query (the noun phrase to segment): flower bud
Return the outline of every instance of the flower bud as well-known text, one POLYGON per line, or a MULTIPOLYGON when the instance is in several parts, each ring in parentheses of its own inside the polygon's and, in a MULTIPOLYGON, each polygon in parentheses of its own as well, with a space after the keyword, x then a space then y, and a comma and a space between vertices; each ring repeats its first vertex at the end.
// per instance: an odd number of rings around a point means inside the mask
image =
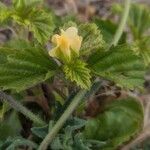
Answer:
POLYGON ((57 46, 55 47, 51 50, 50 49, 49 55, 52 57, 58 58, 59 59, 63 61, 63 62, 67 62, 71 61, 72 57, 72 56, 77 55, 75 56, 79 56, 79 52, 81 45, 82 41, 82 37, 78 35, 78 29, 75 27, 69 27, 68 29, 64 31, 65 30, 61 30, 61 31, 60 35, 56 34, 52 37, 52 43, 53 43, 57 46))

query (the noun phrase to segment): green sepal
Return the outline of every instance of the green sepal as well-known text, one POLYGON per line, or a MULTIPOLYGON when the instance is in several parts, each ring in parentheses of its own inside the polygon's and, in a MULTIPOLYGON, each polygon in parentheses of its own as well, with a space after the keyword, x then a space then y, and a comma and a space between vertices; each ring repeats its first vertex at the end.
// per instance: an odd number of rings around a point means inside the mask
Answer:
POLYGON ((89 89, 89 88, 91 84, 90 78, 91 78, 90 74, 90 70, 87 68, 87 64, 84 62, 78 59, 75 60, 69 63, 64 65, 63 68, 66 78, 72 81, 73 82, 74 82, 82 88, 85 89, 89 89))

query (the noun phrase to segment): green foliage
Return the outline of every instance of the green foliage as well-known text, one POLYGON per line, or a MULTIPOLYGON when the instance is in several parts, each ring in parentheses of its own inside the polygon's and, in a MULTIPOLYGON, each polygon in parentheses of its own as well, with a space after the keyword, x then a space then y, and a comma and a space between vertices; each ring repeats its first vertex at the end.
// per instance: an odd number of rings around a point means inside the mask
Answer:
POLYGON ((88 63, 91 68, 95 74, 105 79, 107 79, 111 81, 113 81, 119 86, 128 89, 141 88, 143 87, 144 79, 145 69, 144 65, 142 61, 139 57, 135 55, 129 46, 125 45, 121 45, 119 46, 111 48, 109 51, 103 51, 97 50, 97 52, 92 54, 89 58, 88 63))
POLYGON ((132 50, 136 53, 135 54, 142 56, 144 60, 145 65, 147 65, 147 67, 150 63, 150 36, 146 36, 146 37, 141 38, 143 39, 137 40, 135 41, 132 46, 132 50))
POLYGON ((35 127, 31 128, 32 133, 39 138, 43 139, 47 134, 48 132, 48 125, 41 127, 35 127))
POLYGON ((60 29, 62 28, 64 30, 68 29, 70 27, 77 27, 77 26, 76 22, 71 21, 67 21, 67 24, 66 21, 60 29))
POLYGON ((4 119, 4 116, 7 111, 8 111, 9 107, 7 103, 5 101, 4 103, 3 101, 2 106, 0 106, 0 121, 4 119))
POLYGON ((17 147, 22 146, 28 146, 28 147, 37 149, 38 145, 33 142, 29 140, 27 140, 21 137, 17 137, 13 138, 8 138, 5 142, 1 143, 0 144, 0 149, 3 150, 16 150, 17 147))
MULTIPOLYGON (((142 37, 142 36, 146 35, 148 30, 150 27, 150 11, 149 6, 144 5, 140 4, 141 5, 134 3, 131 6, 130 12, 129 14, 128 23, 129 25, 134 38, 135 39, 141 39, 142 37)), ((117 13, 121 13, 123 11, 123 7, 119 4, 114 4, 113 9, 113 11, 117 13)))
POLYGON ((63 66, 63 69, 65 73, 66 78, 70 79, 72 81, 77 83, 77 85, 78 85, 82 88, 88 89, 90 87, 91 83, 90 78, 91 78, 90 74, 90 70, 86 67, 87 65, 86 63, 80 60, 77 60, 73 61, 70 63, 63 66))
POLYGON ((128 99, 123 99, 117 100, 113 102, 109 105, 107 105, 103 113, 99 115, 95 118, 91 119, 88 120, 85 127, 84 136, 88 139, 93 139, 103 141, 107 144, 100 148, 102 149, 100 150, 115 150, 118 146, 127 141, 134 135, 139 132, 142 126, 143 116, 143 109, 140 103, 136 100, 132 98, 126 98, 128 99))
MULTIPOLYGON (((148 6, 140 4, 141 5, 134 3, 131 6, 131 7, 128 19, 128 24, 130 28, 133 38, 133 46, 132 48, 135 53, 136 54, 142 56, 144 60, 145 65, 147 65, 148 66, 150 62, 150 51, 149 53, 150 45, 150 39, 148 31, 149 31, 150 27, 150 10, 148 6)), ((123 11, 123 7, 121 5, 117 4, 116 3, 113 7, 113 11, 119 13, 123 11)))
POLYGON ((92 146, 90 142, 84 141, 83 137, 79 134, 73 135, 73 133, 71 132, 73 132, 70 126, 69 126, 64 129, 64 133, 59 135, 58 138, 57 136, 51 145, 51 148, 54 150, 58 149, 67 150, 79 150, 77 149, 84 150, 91 150, 90 147, 92 146))
MULTIPOLYGON (((103 20, 98 18, 97 17, 94 21, 98 27, 102 34, 106 45, 109 45, 114 37, 115 32, 117 31, 118 25, 117 25, 111 21, 109 20, 103 20)), ((127 42, 126 41, 126 34, 124 31, 123 34, 120 39, 119 42, 119 44, 127 42)))
POLYGON ((40 43, 44 43, 49 39, 54 27, 52 21, 52 16, 48 13, 42 9, 40 8, 35 7, 40 4, 38 3, 42 0, 33 0, 29 1, 23 0, 14 0, 14 4, 15 12, 13 15, 13 19, 18 23, 29 27, 29 30, 33 32, 35 37, 40 43))
POLYGON ((52 36, 52 32, 54 28, 54 27, 51 15, 50 14, 45 12, 41 10, 37 10, 33 12, 32 13, 30 17, 30 21, 29 30, 31 30, 34 34, 35 38, 41 43, 45 43, 45 41, 48 41, 50 37, 51 34, 52 36))
MULTIPOLYGON (((26 89, 35 85, 43 81, 44 81, 53 76, 57 67, 56 63, 49 57, 47 52, 43 49, 40 47, 34 47, 25 43, 20 41, 20 43, 17 48, 11 47, 12 48, 6 47, 1 47, 0 50, 1 55, 0 56, 0 87, 3 89, 13 89, 17 91, 20 91, 26 89), (24 48, 22 47, 21 49, 21 43, 23 44, 24 48)), ((17 41, 15 43, 17 46, 17 41)))
POLYGON ((100 29, 98 29, 97 25, 93 23, 83 23, 78 25, 74 22, 70 21, 71 22, 68 22, 63 25, 63 29, 66 29, 72 26, 77 27, 79 31, 79 35, 82 36, 83 40, 82 42, 81 49, 80 53, 82 54, 82 53, 87 55, 87 53, 92 52, 98 48, 102 48, 103 47, 105 43, 103 39, 103 36, 100 29))
POLYGON ((149 28, 150 30, 150 11, 149 7, 145 6, 147 5, 142 5, 134 4, 131 7, 131 8, 129 16, 129 23, 130 27, 135 39, 138 39, 141 38, 144 34, 148 34, 145 32, 147 32, 149 28))
MULTIPOLYGON (((67 126, 63 128, 61 133, 59 134, 58 135, 53 141, 51 145, 51 147, 53 150, 57 149, 68 150, 70 149, 75 150, 79 149, 84 150, 89 150, 88 147, 90 144, 89 142, 89 144, 84 141, 83 137, 79 136, 79 134, 74 131, 81 129, 79 128, 81 128, 85 125, 86 121, 78 118, 74 118, 70 119, 67 123, 67 126)), ((51 131, 51 128, 50 129, 51 131)))
POLYGON ((18 136, 21 130, 21 126, 20 122, 18 118, 18 114, 17 116, 16 112, 11 112, 11 114, 6 118, 5 119, 0 121, 0 141, 4 141, 5 140, 9 137, 13 137, 18 136))
MULTIPOLYGON (((97 48, 101 48, 103 47, 105 42, 104 43, 103 37, 101 33, 101 32, 96 25, 97 24, 91 23, 88 23, 84 24, 80 24, 78 28, 79 32, 79 35, 83 37, 83 39, 81 48, 80 52, 82 56, 83 54, 87 55, 90 54, 90 53, 95 51, 97 48)), ((63 69, 65 73, 66 77, 72 81, 75 81, 81 88, 85 88, 85 89, 89 88, 91 84, 90 79, 91 78, 90 74, 90 70, 86 67, 86 63, 82 62, 84 61, 77 60, 74 58, 71 63, 67 64, 63 67, 63 69)), ((64 23, 63 29, 65 30, 70 27, 73 26, 77 27, 77 24, 73 22, 69 22, 65 24, 64 23)))
POLYGON ((15 11, 19 13, 20 14, 25 17, 27 15, 31 12, 34 7, 39 6, 40 3, 41 5, 42 0, 32 0, 28 1, 24 0, 13 0, 13 4, 15 11))
MULTIPOLYGON (((7 22, 7 28, 11 30, 12 34, 15 39, 25 39, 23 40, 12 40, 11 36, 9 42, 1 44, 0 51, 0 90, 7 90, 8 94, 13 94, 18 100, 23 99, 37 103, 43 109, 34 108, 28 103, 30 109, 34 112, 38 112, 45 119, 41 122, 46 122, 50 116, 50 123, 42 127, 33 127, 24 129, 25 132, 31 130, 33 138, 38 144, 30 140, 22 138, 20 121, 16 113, 10 111, 4 102, 0 107, 0 150, 14 150, 20 147, 25 147, 33 149, 37 149, 41 141, 52 131, 58 135, 52 134, 51 140, 53 139, 48 148, 54 150, 116 150, 119 146, 133 137, 141 130, 143 119, 143 108, 139 101, 132 98, 120 99, 115 100, 111 103, 107 104, 102 108, 103 112, 92 118, 84 120, 77 117, 81 115, 81 118, 86 118, 85 111, 86 101, 81 102, 82 107, 79 107, 77 111, 64 123, 67 118, 72 112, 68 107, 75 109, 74 100, 95 100, 105 88, 104 80, 108 80, 115 83, 115 85, 131 91, 137 88, 142 89, 144 80, 145 71, 150 62, 150 56, 149 47, 150 39, 147 35, 150 25, 150 12, 147 6, 132 4, 129 16, 128 24, 133 36, 130 46, 126 44, 128 35, 124 31, 119 41, 119 46, 108 48, 118 28, 118 25, 109 20, 101 20, 99 17, 90 23, 82 23, 73 16, 67 16, 63 18, 57 17, 47 9, 43 7, 42 0, 13 0, 12 6, 7 6, 0 2, 0 25, 5 25, 7 22), (47 43, 53 33, 55 28, 56 33, 59 28, 64 30, 73 26, 77 27, 79 36, 83 37, 80 54, 71 51, 71 59, 67 61, 51 58, 46 49, 51 49, 51 43, 47 43), (76 99, 77 87, 88 90, 82 90, 76 99), (68 81, 64 81, 63 75, 72 82, 77 84, 73 84, 68 81), (54 82, 50 83, 48 79, 50 79, 55 75, 54 82), (63 113, 63 117, 56 123, 59 123, 55 126, 56 121, 60 118, 63 113), (40 86, 26 90, 41 83, 40 86), (17 95, 15 92, 25 90, 17 95), (90 89, 91 81, 93 84, 90 89), (71 20, 76 22, 70 22, 71 20), (67 113, 65 111, 67 108, 67 113)), ((67 47, 72 47, 73 36, 70 35, 68 39, 63 38, 57 41, 56 48, 61 43, 65 48, 59 49, 61 54, 62 49, 67 51, 67 47)), ((13 99, 12 102, 6 101, 21 113, 21 103, 16 107, 13 99)), ((121 13, 123 10, 121 5, 116 5, 117 12, 121 13)), ((23 119, 21 123, 26 125, 23 119)), ((28 113, 22 113, 26 116, 28 113)), ((34 120, 32 117, 29 119, 34 120)), ((122 92, 122 89, 118 89, 122 92)))
POLYGON ((6 21, 6 19, 7 21, 10 16, 10 11, 1 1, 0 4, 0 24, 6 21))
POLYGON ((4 4, 0 3, 0 9, 2 6, 2 9, 0 11, 0 22, 2 22, 10 18, 18 24, 23 26, 26 30, 28 27, 29 31, 33 32, 35 38, 42 44, 48 41, 52 32, 54 29, 54 27, 52 19, 52 15, 44 10, 45 9, 42 9, 41 5, 40 5, 42 1, 40 0, 32 0, 28 1, 24 0, 14 0, 13 3, 13 7, 11 8, 7 8, 4 4))
POLYGON ((83 38, 83 40, 81 50, 81 54, 83 50, 84 53, 90 52, 94 52, 93 51, 99 48, 102 48, 103 47, 105 42, 104 43, 103 36, 100 29, 98 29, 97 25, 93 23, 84 23, 86 24, 81 24, 79 27, 79 36, 80 34, 83 38))
MULTIPOLYGON (((102 146, 100 145, 104 145, 104 142, 99 141, 95 140, 88 140, 84 138, 82 134, 79 130, 83 127, 85 126, 86 122, 85 120, 77 118, 78 117, 73 117, 69 119, 66 124, 58 135, 54 139, 50 146, 52 150, 62 149, 63 150, 79 150, 77 149, 84 150, 92 150, 93 146, 94 147, 96 148, 102 146)), ((52 121, 50 121, 49 126, 40 127, 36 127, 32 128, 32 130, 33 134, 42 139, 47 135, 47 132, 51 132, 50 131, 55 123, 52 121)))

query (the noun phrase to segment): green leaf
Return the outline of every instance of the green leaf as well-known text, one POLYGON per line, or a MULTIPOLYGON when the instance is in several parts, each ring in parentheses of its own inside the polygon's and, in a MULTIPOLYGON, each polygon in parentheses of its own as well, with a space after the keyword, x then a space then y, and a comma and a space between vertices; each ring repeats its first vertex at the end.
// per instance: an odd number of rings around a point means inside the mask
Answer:
POLYGON ((76 84, 80 86, 82 88, 88 89, 90 87, 91 83, 90 78, 91 78, 90 74, 90 70, 86 67, 87 65, 87 64, 80 60, 77 60, 73 61, 68 64, 64 65, 63 69, 65 73, 66 78, 72 81, 72 82, 76 82, 76 84))
POLYGON ((21 130, 21 126, 20 122, 18 118, 18 114, 17 116, 16 112, 11 112, 11 113, 8 117, 1 121, 0 122, 0 141, 4 141, 5 140, 9 137, 14 137, 19 135, 21 130), (12 124, 13 122, 13 126, 12 124))
MULTIPOLYGON (((128 25, 129 25, 134 38, 135 39, 141 39, 145 34, 146 36, 147 32, 150 28, 150 7, 148 5, 140 4, 133 3, 131 6, 129 15, 128 20, 128 25)), ((123 6, 119 4, 114 4, 113 9, 114 12, 120 14, 123 10, 123 6)))
POLYGON ((5 150, 7 147, 8 146, 12 143, 13 139, 14 138, 9 137, 4 141, 0 141, 0 148, 1 150, 5 150))
POLYGON ((0 3, 0 23, 2 23, 6 21, 7 19, 8 21, 8 17, 9 18, 11 13, 9 9, 1 2, 0 3))
POLYGON ((70 27, 76 27, 77 29, 77 25, 76 22, 71 21, 67 21, 67 23, 64 23, 62 27, 59 28, 65 30, 66 30, 70 27))
POLYGON ((100 29, 98 29, 97 25, 93 23, 87 23, 85 24, 81 24, 79 27, 79 36, 80 34, 83 38, 83 40, 81 48, 81 52, 83 51, 85 53, 89 52, 93 52, 95 50, 99 48, 102 48, 103 47, 105 43, 103 39, 103 36, 100 29))
POLYGON ((82 119, 76 118, 71 118, 66 124, 66 125, 53 141, 51 144, 51 149, 56 150, 54 149, 71 150, 93 150, 91 149, 92 145, 98 146, 96 145, 100 145, 104 144, 99 141, 93 140, 86 140, 80 132, 79 130, 85 125, 86 121, 82 119))
POLYGON ((5 102, 3 102, 1 107, 0 108, 0 120, 3 120, 4 118, 5 113, 9 110, 9 107, 7 103, 5 102))
POLYGON ((35 143, 29 140, 23 138, 19 138, 15 140, 7 147, 7 149, 5 150, 16 150, 17 147, 22 146, 27 146, 31 148, 37 149, 38 147, 39 146, 35 143))
POLYGON ((29 1, 23 0, 14 0, 14 6, 15 10, 12 16, 13 19, 19 24, 25 26, 25 28, 29 27, 29 31, 33 32, 35 38, 42 44, 48 41, 52 32, 54 28, 54 25, 52 19, 52 15, 43 9, 36 7, 40 4, 41 0, 33 0, 29 1))
POLYGON ((85 127, 84 134, 85 138, 98 140, 106 142, 106 144, 100 149, 103 150, 115 150, 118 146, 127 141, 141 130, 142 126, 143 118, 143 108, 140 102, 132 98, 126 98, 128 99, 123 99, 117 100, 106 106, 106 107, 103 113, 98 115, 96 118, 90 119, 88 120, 86 125, 85 127))
POLYGON ((30 30, 34 33, 35 38, 41 43, 44 43, 50 39, 50 34, 51 36, 54 28, 54 25, 52 20, 52 16, 48 13, 45 12, 41 10, 42 11, 38 10, 35 10, 37 11, 34 11, 31 15, 29 19, 30 22, 29 29, 30 30))
MULTIPOLYGON (((46 80, 54 75, 56 70, 58 67, 56 63, 50 58, 48 54, 45 50, 38 46, 36 47, 31 46, 33 45, 28 44, 28 47, 22 48, 18 45, 20 47, 19 49, 15 48, 1 47, 0 50, 0 87, 4 90, 9 89, 13 89, 17 91, 25 90, 26 89, 46 80)), ((16 40, 16 44, 17 46, 17 42, 16 40)))
POLYGON ((28 146, 28 147, 37 149, 38 145, 35 143, 29 140, 27 140, 21 137, 13 137, 15 138, 8 137, 10 138, 6 138, 8 139, 4 141, 0 144, 0 149, 3 150, 15 150, 20 146, 28 146))
MULTIPOLYGON (((109 20, 104 20, 97 18, 95 19, 94 20, 94 21, 98 27, 100 29, 103 36, 104 40, 106 43, 106 45, 109 45, 114 37, 114 35, 118 27, 118 25, 109 20)), ((123 34, 120 39, 119 42, 119 44, 127 42, 126 41, 126 35, 124 31, 123 34)))
POLYGON ((150 63, 150 36, 146 36, 146 37, 141 38, 143 39, 137 40, 135 41, 132 46, 132 49, 135 53, 136 54, 143 57, 144 62, 147 67, 150 63))
POLYGON ((31 128, 32 133, 38 137, 42 139, 45 139, 43 138, 47 135, 48 131, 48 125, 41 127, 35 127, 31 128))
POLYGON ((150 30, 150 7, 145 5, 139 4, 133 4, 131 7, 129 17, 129 24, 131 28, 131 30, 133 34, 135 39, 141 38, 148 30, 149 28, 150 30))
POLYGON ((32 12, 33 7, 37 6, 37 5, 41 4, 42 0, 29 0, 31 1, 23 0, 13 0, 13 5, 16 11, 17 12, 25 16, 25 13, 27 15, 31 10, 32 12))
POLYGON ((109 51, 104 51, 98 50, 90 56, 88 62, 89 66, 93 71, 94 74, 99 76, 105 79, 115 82, 117 86, 128 89, 142 88, 143 87, 145 71, 145 67, 143 62, 141 58, 140 58, 136 55, 134 53, 131 49, 130 46, 125 45, 121 45, 119 46, 111 48, 109 51))

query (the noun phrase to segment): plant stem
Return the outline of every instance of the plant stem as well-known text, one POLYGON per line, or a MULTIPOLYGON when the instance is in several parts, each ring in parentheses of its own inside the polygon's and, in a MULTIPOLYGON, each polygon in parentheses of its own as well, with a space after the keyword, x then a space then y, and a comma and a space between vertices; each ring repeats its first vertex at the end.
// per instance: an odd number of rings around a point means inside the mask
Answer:
POLYGON ((78 105, 80 101, 84 98, 87 92, 86 90, 81 90, 74 98, 71 103, 60 118, 56 123, 50 132, 49 134, 48 132, 48 134, 42 142, 41 145, 40 145, 38 150, 46 150, 49 144, 53 139, 62 127, 66 121, 73 112, 78 105))
MULTIPOLYGON (((50 132, 45 138, 40 145, 38 149, 39 150, 46 150, 48 146, 52 141, 55 136, 56 136, 59 131, 63 126, 65 122, 69 117, 75 109, 79 103, 85 96, 87 92, 86 90, 81 90, 76 96, 68 107, 57 122, 56 123, 50 132)), ((114 40, 112 42, 110 48, 113 44, 115 46, 117 45, 120 38, 123 32, 123 30, 125 26, 128 16, 130 7, 130 4, 131 0, 125 0, 125 8, 123 14, 122 19, 118 28, 114 37, 114 40)))
POLYGON ((118 43, 120 39, 123 32, 124 28, 126 24, 129 13, 131 0, 125 0, 125 2, 124 7, 125 5, 124 9, 120 23, 118 28, 115 34, 113 41, 111 42, 111 46, 114 45, 115 47, 118 43))
POLYGON ((41 125, 41 126, 46 124, 42 119, 38 117, 25 107, 20 103, 15 100, 9 95, 5 94, 4 92, 0 91, 0 100, 6 101, 9 105, 17 111, 21 113, 27 117, 28 118, 35 123, 39 125, 41 125))

